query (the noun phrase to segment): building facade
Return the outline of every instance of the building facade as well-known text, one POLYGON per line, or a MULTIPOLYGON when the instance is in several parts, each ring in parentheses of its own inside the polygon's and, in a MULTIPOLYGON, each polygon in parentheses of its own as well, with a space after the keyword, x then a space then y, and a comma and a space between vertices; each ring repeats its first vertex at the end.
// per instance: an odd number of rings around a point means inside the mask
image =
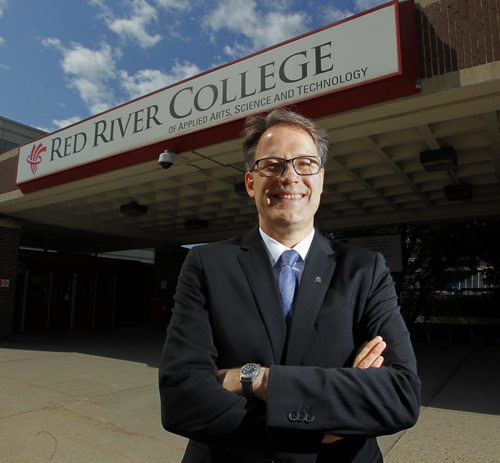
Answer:
MULTIPOLYGON (((75 255, 93 256, 101 251, 154 246, 162 258, 146 301, 135 303, 148 306, 148 313, 131 315, 129 321, 162 318, 175 286, 176 272, 184 254, 179 245, 211 241, 243 232, 256 222, 253 204, 240 193, 244 169, 238 137, 245 116, 275 107, 291 105, 314 119, 329 132, 331 144, 322 205, 317 215, 319 227, 325 230, 500 216, 500 0, 410 0, 391 2, 361 14, 180 83, 52 134, 34 133, 35 143, 27 140, 6 141, 9 151, 0 154, 0 240, 0 337, 28 327, 33 284, 19 264, 19 245, 56 251, 74 263, 60 296, 67 307, 59 310, 59 317, 66 317, 61 329, 96 328, 100 277, 85 275, 84 265, 75 255), (363 36, 364 24, 384 25, 373 30, 394 30, 394 35, 363 36), (78 312, 78 291, 84 291, 92 306, 92 314, 78 312), (172 154, 173 164, 168 170, 158 167, 158 155, 166 149, 172 154), (374 60, 362 54, 367 42, 372 42, 374 60), (170 111, 168 120, 164 117, 162 100, 170 111), (79 163, 84 156, 90 156, 87 163, 79 163)), ((50 330, 58 271, 53 266, 43 278, 49 306, 39 310, 46 315, 35 326, 50 330)), ((108 325, 127 319, 124 302, 118 303, 117 269, 112 269, 107 282, 112 309, 108 325)), ((149 273, 141 270, 136 282, 149 273)))

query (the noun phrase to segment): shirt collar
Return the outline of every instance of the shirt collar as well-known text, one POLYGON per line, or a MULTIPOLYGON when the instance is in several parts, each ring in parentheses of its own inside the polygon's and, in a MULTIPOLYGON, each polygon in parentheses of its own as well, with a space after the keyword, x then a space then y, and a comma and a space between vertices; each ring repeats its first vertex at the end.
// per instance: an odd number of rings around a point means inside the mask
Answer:
MULTIPOLYGON (((268 235, 259 227, 259 231, 268 251, 271 261, 272 266, 274 266, 283 252, 288 249, 290 249, 279 242, 275 240, 268 235)), ((303 261, 305 262, 306 257, 314 237, 315 230, 314 229, 302 240, 293 247, 294 250, 298 252, 303 261)))

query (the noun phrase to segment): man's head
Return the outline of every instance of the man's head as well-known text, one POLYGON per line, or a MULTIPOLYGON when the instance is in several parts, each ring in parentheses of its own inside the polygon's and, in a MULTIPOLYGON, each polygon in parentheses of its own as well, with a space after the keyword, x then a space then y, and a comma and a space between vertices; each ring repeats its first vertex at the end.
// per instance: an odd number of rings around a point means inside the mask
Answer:
POLYGON ((249 196, 254 198, 259 215, 259 224, 266 233, 278 240, 290 237, 300 240, 312 230, 323 187, 324 166, 328 150, 328 142, 326 133, 309 120, 298 114, 280 108, 266 115, 250 117, 245 125, 243 146, 247 168, 245 183, 249 196))
POLYGON ((276 125, 286 125, 293 126, 309 134, 316 146, 316 151, 321 160, 323 167, 326 163, 329 145, 328 137, 327 133, 312 121, 297 113, 284 109, 276 109, 266 114, 253 116, 249 117, 246 121, 243 133, 243 150, 244 152, 246 171, 252 171, 254 166, 255 154, 259 140, 266 130, 276 125))

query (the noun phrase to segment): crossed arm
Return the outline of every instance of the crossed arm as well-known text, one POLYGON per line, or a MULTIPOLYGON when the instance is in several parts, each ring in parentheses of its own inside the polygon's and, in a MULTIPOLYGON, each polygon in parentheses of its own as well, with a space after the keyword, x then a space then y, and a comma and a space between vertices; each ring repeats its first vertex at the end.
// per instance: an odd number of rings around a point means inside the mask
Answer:
MULTIPOLYGON (((355 357, 352 368, 379 368, 383 363, 384 359, 382 354, 386 347, 386 344, 381 336, 377 336, 363 345, 355 357)), ((218 370, 218 378, 225 389, 234 393, 242 394, 242 389, 240 381, 240 368, 233 368, 231 369, 218 370)), ((262 367, 259 375, 253 383, 252 387, 254 395, 261 400, 266 401, 267 395, 267 387, 269 371, 269 367, 262 367)), ((322 441, 325 444, 332 443, 343 438, 330 434, 325 434, 322 441)))
MULTIPOLYGON (((379 334, 359 351, 350 368, 319 366, 294 366, 266 364, 264 359, 271 359, 269 348, 263 350, 250 338, 254 351, 259 353, 257 359, 264 367, 254 386, 254 393, 259 399, 253 405, 243 400, 238 368, 216 371, 216 361, 219 357, 218 347, 211 335, 216 320, 219 332, 227 335, 226 343, 231 346, 240 344, 231 322, 235 316, 219 316, 223 308, 228 307, 227 300, 237 300, 244 283, 236 279, 228 294, 215 290, 228 275, 218 273, 204 261, 206 268, 202 265, 199 252, 193 252, 187 259, 179 281, 173 318, 169 328, 159 373, 163 426, 168 430, 202 442, 246 439, 249 432, 264 430, 264 425, 271 430, 307 430, 305 437, 323 434, 323 442, 330 442, 330 433, 345 436, 372 436, 394 432, 412 425, 418 415, 419 382, 413 354, 407 332, 396 304, 396 298, 388 272, 382 269, 382 259, 378 259, 369 285, 365 285, 358 299, 363 308, 358 332, 379 334), (292 410, 303 407, 310 408, 315 412, 314 423, 291 422, 288 415, 292 410), (213 272, 215 281, 205 279, 205 272, 213 272), (219 310, 212 313, 207 309, 209 303, 219 310)), ((322 350, 330 347, 325 331, 319 331, 323 338, 314 343, 309 356, 314 359, 323 358, 322 350)), ((346 342, 351 345, 352 338, 350 333, 343 334, 338 326, 334 326, 337 330, 337 342, 346 342)), ((258 330, 258 323, 254 319, 246 318, 246 331, 258 330)), ((231 358, 221 358, 220 365, 241 366, 231 358)), ((254 355, 240 355, 235 358, 253 359, 254 355)))

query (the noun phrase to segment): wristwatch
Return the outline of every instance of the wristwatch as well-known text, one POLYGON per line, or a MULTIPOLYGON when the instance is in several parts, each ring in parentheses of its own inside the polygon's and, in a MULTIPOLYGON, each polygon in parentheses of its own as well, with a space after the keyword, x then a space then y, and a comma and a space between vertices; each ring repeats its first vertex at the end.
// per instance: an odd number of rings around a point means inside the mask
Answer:
POLYGON ((260 374, 261 368, 259 364, 253 363, 248 363, 241 367, 240 372, 240 380, 242 387, 243 396, 248 399, 253 397, 252 385, 255 378, 260 374))

